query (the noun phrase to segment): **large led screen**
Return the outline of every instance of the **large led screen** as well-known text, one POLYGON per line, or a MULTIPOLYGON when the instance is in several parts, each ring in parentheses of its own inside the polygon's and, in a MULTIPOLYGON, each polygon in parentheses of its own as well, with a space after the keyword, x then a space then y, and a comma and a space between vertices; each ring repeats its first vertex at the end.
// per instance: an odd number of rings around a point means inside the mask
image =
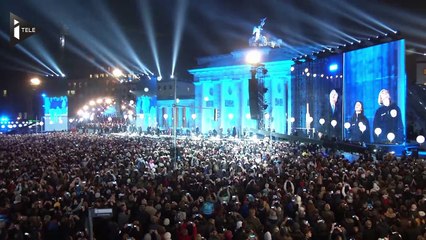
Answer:
POLYGON ((305 136, 312 138, 342 139, 342 116, 343 66, 343 55, 335 55, 306 62, 295 64, 292 73, 292 114, 290 118, 293 134, 305 136))
POLYGON ((345 137, 350 140, 356 142, 397 143, 403 143, 405 138, 405 115, 406 93, 405 58, 405 49, 404 40, 399 40, 349 52, 344 54, 344 86, 345 98, 344 107, 345 137))
POLYGON ((155 96, 138 96, 136 100, 136 127, 141 129, 145 131, 147 127, 151 126, 155 126, 157 122, 156 114, 157 112, 157 97, 155 96))
POLYGON ((68 100, 67 96, 51 97, 46 96, 43 98, 44 102, 44 127, 45 131, 63 131, 68 129, 68 100))

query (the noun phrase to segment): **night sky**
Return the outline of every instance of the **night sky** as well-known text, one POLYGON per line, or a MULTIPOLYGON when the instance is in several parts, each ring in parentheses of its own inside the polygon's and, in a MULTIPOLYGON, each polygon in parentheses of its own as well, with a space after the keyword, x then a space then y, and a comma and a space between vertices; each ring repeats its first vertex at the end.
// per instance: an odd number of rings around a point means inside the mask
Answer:
POLYGON ((327 1, 237 0, 127 0, 123 1, 111 0, 24 0, 20 1, 6 0, 0 4, 0 30, 3 35, 0 39, 0 85, 12 85, 35 74, 30 73, 34 68, 46 72, 44 67, 24 54, 16 47, 10 47, 8 41, 4 36, 9 36, 9 12, 16 14, 41 29, 40 33, 19 44, 52 69, 51 62, 71 78, 85 77, 89 73, 97 70, 99 66, 107 66, 118 62, 128 66, 138 66, 136 58, 157 75, 157 69, 148 39, 149 34, 144 24, 143 10, 149 7, 157 46, 162 75, 169 76, 172 68, 173 42, 178 9, 184 9, 183 29, 176 69, 176 75, 181 78, 192 78, 186 71, 196 66, 196 58, 204 56, 229 53, 234 50, 248 47, 248 40, 251 35, 253 26, 258 24, 261 17, 268 17, 264 29, 269 34, 281 39, 290 46, 295 47, 306 46, 304 53, 308 54, 324 45, 335 46, 342 44, 351 37, 362 40, 383 32, 389 32, 388 28, 401 31, 407 42, 407 49, 414 49, 419 52, 426 52, 426 26, 426 8, 422 1, 346 1, 339 0, 327 1), (60 50, 59 39, 61 32, 66 34, 65 50, 60 50), (50 63, 45 60, 50 58, 50 63), (31 71, 28 66, 33 66, 31 71))

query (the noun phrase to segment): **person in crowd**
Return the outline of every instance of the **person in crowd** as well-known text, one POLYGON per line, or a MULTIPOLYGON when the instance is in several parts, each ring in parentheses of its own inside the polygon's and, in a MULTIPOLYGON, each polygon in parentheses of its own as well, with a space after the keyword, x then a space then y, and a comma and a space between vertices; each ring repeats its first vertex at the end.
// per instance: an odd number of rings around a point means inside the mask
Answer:
POLYGON ((277 141, 271 143, 179 139, 176 143, 182 151, 180 160, 172 164, 171 150, 172 140, 147 136, 125 136, 65 133, 22 135, 0 135, 0 239, 89 239, 88 222, 90 209, 111 208, 112 217, 93 219, 93 231, 96 239, 266 239, 375 239, 382 237, 412 239, 424 239, 426 223, 426 162, 409 156, 398 159, 390 154, 384 155, 383 159, 374 159, 367 154, 351 164, 340 153, 326 154, 327 150, 321 145, 277 141))

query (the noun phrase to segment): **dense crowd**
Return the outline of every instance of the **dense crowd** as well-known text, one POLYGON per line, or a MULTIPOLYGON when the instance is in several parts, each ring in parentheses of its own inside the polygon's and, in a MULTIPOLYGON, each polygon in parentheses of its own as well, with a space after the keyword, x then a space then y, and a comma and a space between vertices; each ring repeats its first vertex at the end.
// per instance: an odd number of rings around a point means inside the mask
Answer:
POLYGON ((113 217, 93 218, 94 237, 98 239, 190 240, 207 239, 211 240, 282 239, 426 239, 425 225, 426 221, 426 165, 423 160, 387 155, 382 159, 366 154, 352 163, 343 158, 342 153, 315 145, 283 142, 252 142, 208 140, 178 140, 176 153, 170 139, 63 133, 0 136, 0 239, 89 239, 89 209, 112 208, 113 217))

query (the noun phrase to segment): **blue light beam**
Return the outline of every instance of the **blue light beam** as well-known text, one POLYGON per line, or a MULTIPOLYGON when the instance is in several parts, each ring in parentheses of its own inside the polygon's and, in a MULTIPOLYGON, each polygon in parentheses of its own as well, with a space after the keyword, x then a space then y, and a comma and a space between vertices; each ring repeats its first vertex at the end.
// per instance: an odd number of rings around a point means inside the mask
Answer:
POLYGON ((172 64, 172 68, 171 75, 175 75, 175 70, 177 59, 179 52, 181 40, 185 18, 188 2, 187 0, 180 0, 182 1, 178 1, 178 8, 176 14, 175 28, 173 46, 172 64))
MULTIPOLYGON (((41 65, 55 75, 57 75, 57 73, 50 68, 38 58, 36 56, 20 45, 19 44, 15 46, 15 47, 29 57, 33 60, 41 65)), ((0 31, 0 36, 5 39, 8 40, 9 38, 7 34, 2 31, 0 31)))
POLYGON ((155 33, 153 25, 151 12, 151 8, 148 1, 144 0, 145 1, 140 2, 139 7, 141 9, 142 13, 144 27, 146 28, 148 34, 147 34, 149 42, 154 59, 157 68, 158 76, 162 76, 159 60, 158 54, 157 43, 156 43, 154 35, 155 33))

